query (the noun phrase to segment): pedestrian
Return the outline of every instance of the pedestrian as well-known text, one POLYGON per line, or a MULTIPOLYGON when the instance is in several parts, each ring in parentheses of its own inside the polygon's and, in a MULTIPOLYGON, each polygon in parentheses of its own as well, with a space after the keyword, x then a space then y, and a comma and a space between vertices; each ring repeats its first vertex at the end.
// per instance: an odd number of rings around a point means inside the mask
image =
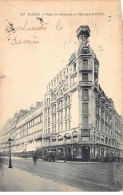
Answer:
POLYGON ((36 166, 37 164, 38 157, 36 153, 34 153, 33 156, 33 161, 36 166))

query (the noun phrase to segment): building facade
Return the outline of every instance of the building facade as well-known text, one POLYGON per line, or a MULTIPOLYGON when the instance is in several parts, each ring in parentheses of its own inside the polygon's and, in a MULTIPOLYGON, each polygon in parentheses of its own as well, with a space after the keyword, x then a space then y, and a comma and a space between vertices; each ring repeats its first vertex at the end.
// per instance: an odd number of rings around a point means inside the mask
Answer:
POLYGON ((112 98, 108 98, 98 83, 99 75, 99 61, 88 43, 88 38, 90 35, 90 30, 88 26, 80 26, 77 31, 77 35, 79 43, 79 47, 77 51, 70 56, 69 63, 47 84, 47 92, 44 96, 43 103, 33 112, 28 112, 13 124, 10 132, 12 131, 15 140, 13 148, 13 152, 20 150, 30 151, 38 148, 42 149, 42 154, 49 150, 55 151, 58 158, 64 158, 66 155, 72 158, 80 158, 85 161, 96 159, 101 159, 106 155, 120 156, 121 151, 122 131, 122 117, 116 112, 112 98))
POLYGON ((4 128, 3 127, 1 142, 1 147, 4 153, 4 154, 8 154, 9 150, 8 144, 8 140, 10 137, 13 141, 11 143, 11 150, 14 156, 22 156, 20 155, 24 152, 26 152, 28 157, 28 153, 32 152, 42 145, 42 141, 43 127, 43 115, 42 110, 43 112, 43 106, 42 102, 37 102, 35 107, 30 107, 30 110, 20 110, 20 112, 15 114, 13 118, 10 120, 8 122, 4 128))

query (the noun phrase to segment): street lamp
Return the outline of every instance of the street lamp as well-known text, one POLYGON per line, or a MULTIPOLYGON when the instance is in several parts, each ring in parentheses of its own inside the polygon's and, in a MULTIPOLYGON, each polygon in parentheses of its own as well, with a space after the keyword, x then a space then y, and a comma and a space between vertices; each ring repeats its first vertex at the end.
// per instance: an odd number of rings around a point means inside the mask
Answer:
POLYGON ((14 141, 10 138, 8 139, 9 145, 9 167, 7 168, 14 168, 12 167, 11 154, 11 142, 14 141))
POLYGON ((65 143, 65 157, 64 162, 66 162, 66 135, 64 135, 65 143))

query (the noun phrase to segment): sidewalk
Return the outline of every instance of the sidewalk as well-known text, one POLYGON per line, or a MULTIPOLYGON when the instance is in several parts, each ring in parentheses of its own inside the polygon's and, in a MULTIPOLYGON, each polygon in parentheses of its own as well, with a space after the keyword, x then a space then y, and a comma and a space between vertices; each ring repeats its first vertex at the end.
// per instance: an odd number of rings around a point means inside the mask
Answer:
MULTIPOLYGON (((72 163, 76 164, 74 163, 79 164, 92 164, 95 163, 93 164, 100 163, 102 162, 92 162, 88 161, 90 162, 78 161, 69 161, 59 160, 55 160, 55 162, 62 163, 72 163)), ((25 160, 25 158, 15 157, 12 156, 12 159, 16 159, 23 160, 24 158, 25 160)), ((32 160, 32 158, 26 158, 26 161, 27 160, 32 160)), ((38 159, 38 161, 44 161, 42 159, 38 159)), ((8 157, 4 156, 5 159, 8 159, 8 157)))
POLYGON ((25 171, 23 171, 17 168, 8 168, 8 166, 4 165, 3 165, 1 170, 0 168, 0 191, 27 191, 25 192, 34 191, 60 191, 64 192, 81 191, 83 190, 77 188, 60 183, 54 181, 50 179, 46 179, 42 178, 41 177, 30 173, 25 171))

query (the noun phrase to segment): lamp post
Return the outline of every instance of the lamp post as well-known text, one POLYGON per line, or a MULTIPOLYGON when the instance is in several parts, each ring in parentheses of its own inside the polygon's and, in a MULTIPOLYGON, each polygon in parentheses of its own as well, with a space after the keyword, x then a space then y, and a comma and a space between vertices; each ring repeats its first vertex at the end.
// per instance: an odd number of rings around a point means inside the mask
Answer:
POLYGON ((66 162, 66 135, 64 135, 65 143, 65 157, 64 162, 66 162))
POLYGON ((14 141, 10 138, 8 139, 9 145, 9 167, 7 168, 14 168, 12 167, 11 154, 11 142, 14 141))

